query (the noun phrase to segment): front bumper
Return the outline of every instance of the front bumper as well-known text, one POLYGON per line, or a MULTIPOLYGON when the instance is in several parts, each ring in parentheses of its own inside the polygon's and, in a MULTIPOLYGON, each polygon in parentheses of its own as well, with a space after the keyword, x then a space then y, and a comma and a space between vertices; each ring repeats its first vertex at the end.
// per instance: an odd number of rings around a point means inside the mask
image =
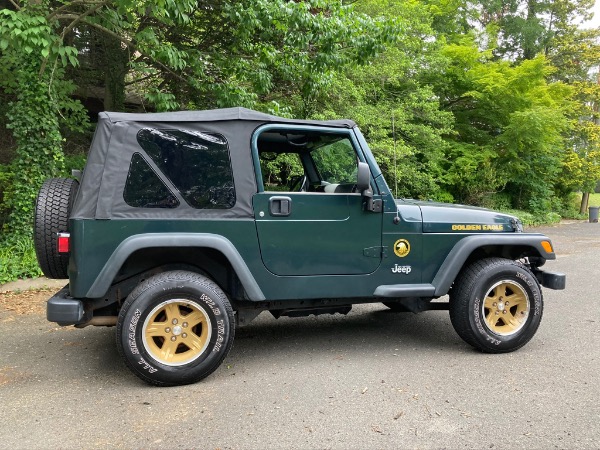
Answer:
POLYGON ((82 324, 87 321, 84 305, 82 301, 69 297, 69 286, 67 285, 47 301, 47 320, 51 322, 55 322, 62 326, 82 324))
POLYGON ((562 273, 556 272, 550 272, 546 271, 536 270, 534 273, 538 281, 542 286, 550 289, 559 290, 564 290, 566 286, 566 275, 562 273))

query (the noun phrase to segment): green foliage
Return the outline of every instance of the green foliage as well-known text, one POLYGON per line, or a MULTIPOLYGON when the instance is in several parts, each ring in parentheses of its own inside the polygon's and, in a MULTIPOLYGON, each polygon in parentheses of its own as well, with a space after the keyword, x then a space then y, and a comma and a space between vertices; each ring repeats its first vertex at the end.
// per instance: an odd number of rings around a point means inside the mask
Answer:
POLYGON ((395 42, 388 45, 385 51, 368 65, 351 68, 335 78, 326 98, 322 102, 317 118, 350 117, 358 123, 393 190, 398 196, 428 199, 447 200, 452 198, 440 188, 439 180, 442 174, 441 166, 447 146, 444 136, 452 134, 452 114, 441 110, 439 100, 428 81, 442 70, 446 63, 439 52, 440 45, 434 38, 426 8, 417 2, 385 1, 378 0, 361 3, 358 7, 362 11, 374 15, 383 15, 394 19, 400 32, 395 42))
MULTIPOLYGON (((495 57, 501 59, 515 61, 534 59, 538 54, 550 55, 559 53, 557 50, 568 42, 573 43, 572 37, 579 34, 578 23, 583 18, 589 18, 593 0, 514 0, 509 2, 496 0, 481 0, 475 3, 455 2, 462 5, 466 14, 466 21, 476 29, 485 30, 481 37, 481 45, 491 49, 495 57)), ((582 56, 577 52, 576 57, 582 56)))
POLYGON ((77 170, 82 171, 85 166, 87 157, 83 154, 76 154, 72 155, 65 155, 64 160, 64 170, 60 176, 68 178, 68 177, 72 177, 72 171, 77 170))
POLYGON ((547 78, 552 72, 552 68, 543 56, 517 63, 493 60, 489 52, 481 51, 475 46, 473 39, 463 38, 460 42, 447 45, 442 51, 450 61, 439 92, 444 95, 444 106, 454 114, 457 134, 453 137, 445 168, 444 183, 458 201, 473 204, 484 204, 486 198, 498 192, 505 192, 510 196, 513 207, 536 212, 548 211, 555 192, 556 179, 566 154, 565 132, 568 128, 572 89, 560 82, 548 83, 547 78))
POLYGON ((39 187, 45 178, 57 175, 62 168, 63 157, 60 145, 61 140, 57 117, 47 113, 44 107, 51 109, 51 100, 48 96, 46 86, 38 80, 37 75, 24 70, 20 77, 24 83, 24 87, 17 95, 17 100, 11 104, 7 116, 9 120, 9 127, 18 143, 17 156, 11 166, 11 179, 9 183, 9 188, 4 194, 3 207, 10 211, 5 228, 7 232, 23 236, 30 232, 33 214, 34 201, 39 187), (32 113, 36 107, 39 114, 32 113))
POLYGON ((477 202, 500 190, 509 194, 513 205, 532 211, 543 211, 553 207, 552 201, 564 209, 573 190, 588 190, 599 180, 597 144, 598 127, 597 63, 600 53, 600 29, 583 29, 578 26, 581 19, 590 17, 591 0, 518 0, 514 2, 484 1, 474 3, 458 0, 431 0, 426 3, 435 18, 442 16, 450 25, 434 19, 434 26, 449 44, 444 52, 452 61, 446 74, 453 76, 437 89, 458 119, 456 129, 460 132, 452 151, 461 163, 446 179, 452 191, 458 187, 462 198, 477 202), (472 107, 470 81, 463 71, 480 72, 478 66, 484 66, 489 77, 510 82, 510 73, 498 69, 498 63, 520 71, 524 89, 513 95, 489 79, 485 84, 486 91, 478 94, 477 103, 489 98, 487 108, 472 107), (471 169, 480 165, 484 176, 479 180, 472 179, 468 171, 468 181, 460 181, 460 166, 465 163, 471 169), (470 38, 465 39, 465 23, 471 25, 470 38), (488 157, 472 154, 479 147, 488 157), (531 82, 544 82, 536 90, 531 82), (541 55, 545 55, 544 65, 540 67, 541 55), (462 23, 462 33, 454 27, 462 23), (527 69, 532 76, 524 76, 527 69))
POLYGON ((572 119, 570 125, 571 136, 569 150, 562 163, 558 186, 559 191, 562 197, 568 196, 572 191, 592 192, 600 179, 600 132, 598 106, 600 99, 600 84, 587 82, 576 82, 574 86, 576 98, 578 99, 577 106, 572 114, 572 119))
MULTIPOLYGON (((41 67, 42 71, 49 61, 60 59, 63 67, 68 64, 77 65, 77 50, 73 47, 63 45, 60 38, 53 33, 52 27, 45 16, 43 6, 33 4, 16 12, 6 9, 0 10, 0 49, 3 53, 15 56, 24 55, 31 55, 37 58, 43 58, 44 63, 41 67)), ((18 84, 14 84, 14 80, 10 80, 12 88, 17 88, 18 84)))
POLYGON ((77 65, 76 48, 63 45, 61 37, 54 32, 52 23, 48 21, 43 5, 32 4, 17 11, 0 10, 0 87, 13 98, 6 111, 7 126, 11 131, 17 144, 16 155, 11 164, 2 171, 3 198, 0 207, 3 216, 1 245, 2 249, 2 266, 0 270, 0 278, 7 282, 10 278, 26 276, 40 273, 33 253, 32 232, 34 205, 38 189, 46 178, 57 176, 64 170, 64 159, 60 129, 62 123, 73 129, 81 129, 87 121, 84 111, 80 104, 68 98, 75 86, 63 80, 66 65, 77 65))
MULTIPOLYGON (((4 193, 8 188, 12 175, 10 171, 10 166, 8 165, 0 164, 0 204, 4 203, 3 202, 4 193)), ((6 211, 0 210, 0 228, 6 219, 6 211)))
POLYGON ((210 85, 205 86, 218 95, 217 104, 221 106, 285 103, 292 106, 295 116, 309 117, 317 110, 320 97, 327 94, 336 74, 346 67, 351 67, 365 63, 378 52, 382 51, 384 43, 393 40, 396 34, 393 20, 382 21, 354 12, 353 8, 337 2, 318 0, 303 2, 291 2, 283 0, 246 0, 223 4, 223 17, 232 31, 231 41, 226 48, 210 56, 220 66, 227 81, 216 86, 210 85), (248 91, 255 95, 241 94, 248 91))
POLYGON ((501 210, 501 212, 515 216, 519 218, 525 227, 533 227, 554 224, 559 223, 561 219, 561 215, 555 212, 551 211, 545 213, 543 212, 537 213, 535 214, 527 211, 510 209, 501 210))
POLYGON ((327 145, 321 147, 311 153, 313 159, 321 179, 329 183, 356 183, 357 179, 357 165, 355 152, 348 138, 340 141, 327 145))
POLYGON ((296 154, 281 153, 279 154, 271 153, 273 154, 263 154, 260 161, 263 178, 263 182, 266 190, 281 190, 283 191, 292 189, 294 183, 300 176, 304 174, 304 170, 301 163, 296 154))
POLYGON ((0 241, 0 284, 15 280, 16 279, 38 277, 42 275, 40 268, 39 268, 32 240, 26 237, 21 237, 7 241, 0 241))
POLYGON ((144 4, 121 0, 113 3, 88 3, 66 1, 51 14, 59 20, 76 20, 78 33, 70 35, 74 46, 85 49, 82 59, 96 72, 122 69, 108 57, 93 59, 88 56, 96 41, 104 42, 108 39, 117 39, 126 52, 113 47, 108 54, 123 59, 129 72, 123 70, 121 88, 125 87, 125 77, 131 89, 138 88, 146 101, 159 110, 240 106, 253 107, 260 105, 270 108, 281 102, 294 107, 296 115, 307 117, 314 110, 316 101, 329 88, 333 75, 349 65, 362 64, 382 49, 384 43, 393 40, 397 33, 393 20, 384 21, 354 12, 353 7, 336 1, 316 0, 297 2, 278 0, 207 1, 203 2, 155 0, 144 4))

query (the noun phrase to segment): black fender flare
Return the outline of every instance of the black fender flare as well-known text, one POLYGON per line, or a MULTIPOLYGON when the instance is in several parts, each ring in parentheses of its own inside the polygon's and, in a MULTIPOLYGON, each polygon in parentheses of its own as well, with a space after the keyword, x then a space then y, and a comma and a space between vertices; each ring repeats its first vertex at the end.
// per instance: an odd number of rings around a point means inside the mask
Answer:
POLYGON ((435 275, 432 284, 435 288, 435 297, 446 295, 449 291, 451 286, 467 260, 472 253, 479 248, 489 246, 516 247, 529 247, 539 256, 547 260, 553 260, 557 258, 554 252, 547 252, 542 245, 543 240, 551 244, 550 239, 545 235, 537 233, 526 233, 520 234, 506 233, 508 234, 480 235, 470 235, 460 240, 449 253, 435 275))
POLYGON ((221 252, 229 261, 240 280, 250 300, 257 301, 266 300, 263 293, 244 260, 231 241, 222 236, 209 233, 149 233, 130 236, 117 247, 109 258, 86 294, 86 298, 100 298, 108 291, 118 271, 129 257, 135 251, 148 248, 165 247, 201 247, 214 249, 221 252))

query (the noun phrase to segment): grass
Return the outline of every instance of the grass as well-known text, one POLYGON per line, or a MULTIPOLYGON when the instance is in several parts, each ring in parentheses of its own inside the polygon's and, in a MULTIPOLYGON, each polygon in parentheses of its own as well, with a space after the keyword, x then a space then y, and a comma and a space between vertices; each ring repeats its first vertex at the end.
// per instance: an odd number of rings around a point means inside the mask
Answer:
POLYGON ((19 279, 37 277, 41 276, 42 274, 39 268, 32 239, 26 238, 22 238, 14 242, 9 243, 5 241, 0 243, 0 284, 19 279))
POLYGON ((589 199, 589 206, 591 206, 600 207, 600 193, 591 193, 589 199))
MULTIPOLYGON (((574 218, 583 219, 587 219, 589 214, 589 207, 600 207, 600 193, 590 193, 589 195, 588 208, 583 215, 579 215, 574 218)), ((574 202, 573 206, 578 213, 580 207, 582 198, 582 193, 577 193, 579 194, 574 195, 574 202)))
MULTIPOLYGON (((560 222, 561 218, 566 219, 587 220, 588 216, 589 210, 586 210, 585 214, 579 214, 582 196, 582 193, 573 193, 570 199, 570 204, 563 210, 560 213, 552 212, 533 214, 529 212, 518 210, 498 208, 498 211, 518 217, 526 227, 534 227, 554 224, 560 222)), ((600 207, 600 193, 590 193, 588 206, 595 207, 600 207)))

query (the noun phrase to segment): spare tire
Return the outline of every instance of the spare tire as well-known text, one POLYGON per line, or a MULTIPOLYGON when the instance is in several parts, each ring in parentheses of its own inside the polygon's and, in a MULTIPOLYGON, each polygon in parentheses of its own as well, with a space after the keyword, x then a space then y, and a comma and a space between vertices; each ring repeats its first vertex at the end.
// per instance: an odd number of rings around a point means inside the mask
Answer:
POLYGON ((68 178, 54 178, 46 180, 40 189, 36 202, 34 225, 34 240, 36 253, 39 265, 46 277, 56 279, 63 279, 68 278, 68 254, 59 254, 57 246, 57 233, 68 231, 68 221, 79 185, 76 180, 68 178))

